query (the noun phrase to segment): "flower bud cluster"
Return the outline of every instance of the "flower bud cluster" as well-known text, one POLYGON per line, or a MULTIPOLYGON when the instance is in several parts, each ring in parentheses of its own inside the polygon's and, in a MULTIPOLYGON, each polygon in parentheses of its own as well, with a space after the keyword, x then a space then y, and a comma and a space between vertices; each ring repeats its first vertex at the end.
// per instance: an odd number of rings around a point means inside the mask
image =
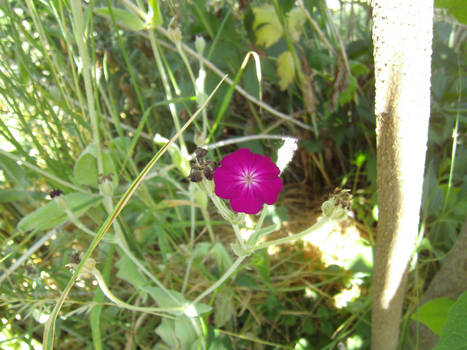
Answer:
POLYGON ((192 165, 190 173, 188 177, 191 182, 199 182, 203 180, 203 176, 208 180, 212 180, 214 171, 218 166, 216 162, 207 160, 204 159, 208 152, 206 149, 201 148, 197 148, 194 153, 195 153, 196 163, 192 165))
POLYGON ((323 214, 327 217, 334 220, 339 220, 344 219, 347 215, 348 211, 350 211, 352 204, 352 196, 349 192, 349 190, 344 190, 336 188, 330 198, 330 199, 323 203, 321 207, 323 214))

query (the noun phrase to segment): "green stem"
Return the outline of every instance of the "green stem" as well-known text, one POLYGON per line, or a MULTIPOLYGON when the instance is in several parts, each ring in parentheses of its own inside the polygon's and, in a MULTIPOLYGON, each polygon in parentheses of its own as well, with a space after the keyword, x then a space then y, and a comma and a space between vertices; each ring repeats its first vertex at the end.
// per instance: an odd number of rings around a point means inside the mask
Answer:
POLYGON ((107 286, 103 277, 99 271, 95 267, 92 271, 92 273, 96 279, 103 293, 118 307, 134 311, 152 313, 171 313, 183 311, 185 307, 167 308, 141 307, 132 305, 124 302, 119 299, 111 292, 107 286))
POLYGON ((324 216, 319 220, 319 221, 309 228, 297 234, 279 239, 262 243, 259 244, 254 247, 254 250, 257 250, 267 248, 271 246, 278 245, 294 241, 305 236, 318 229, 327 223, 330 222, 330 219, 324 216))
MULTIPOLYGON (((168 100, 172 100, 172 93, 164 67, 160 53, 160 49, 157 43, 154 30, 149 30, 149 37, 156 64, 158 68, 161 78, 164 89, 168 100)), ((176 130, 179 131, 180 129, 180 124, 175 104, 170 102, 169 109, 171 113, 176 130)), ((183 135, 180 138, 180 145, 183 155, 187 154, 187 149, 184 140, 183 135)))
POLYGON ((85 39, 85 35, 84 20, 81 5, 79 1, 71 1, 70 5, 73 18, 73 23, 75 38, 80 56, 82 61, 82 71, 85 88, 87 103, 88 101, 88 108, 91 124, 93 142, 96 148, 97 167, 99 175, 105 175, 103 172, 102 147, 101 147, 99 134, 98 121, 92 84, 91 79, 91 63, 87 47, 84 41, 85 39))
POLYGON ((232 275, 247 256, 241 256, 237 258, 237 259, 231 266, 224 274, 221 278, 214 283, 211 287, 206 290, 196 298, 193 304, 197 304, 197 303, 216 289, 228 278, 232 275))
MULTIPOLYGON (((451 154, 450 173, 449 171, 448 185, 445 199, 443 207, 443 212, 446 208, 452 187, 452 183, 454 168, 456 151, 457 147, 458 132, 459 118, 459 110, 457 110, 456 116, 456 120, 454 128, 452 134, 453 141, 451 154)), ((458 79, 458 83, 456 88, 458 95, 458 106, 460 106, 461 101, 462 81, 461 79, 458 79)), ((461 76, 460 67, 459 61, 458 64, 459 76, 461 76)))

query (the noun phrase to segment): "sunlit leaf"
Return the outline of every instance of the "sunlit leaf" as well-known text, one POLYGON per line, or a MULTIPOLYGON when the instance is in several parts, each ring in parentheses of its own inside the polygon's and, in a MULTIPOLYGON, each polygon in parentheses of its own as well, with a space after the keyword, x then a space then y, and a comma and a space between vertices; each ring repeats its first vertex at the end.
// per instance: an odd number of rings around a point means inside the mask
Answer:
POLYGON ((285 90, 290 84, 294 79, 295 75, 295 71, 293 59, 292 55, 290 51, 286 51, 280 55, 277 60, 277 67, 276 72, 279 78, 279 85, 281 90, 285 90))
POLYGON ((14 183, 19 187, 24 184, 27 180, 26 179, 26 175, 24 169, 20 166, 13 160, 2 155, 0 155, 0 170, 3 170, 3 175, 4 173, 5 178, 14 183))
POLYGON ((296 7, 289 11, 287 15, 288 20, 287 25, 289 33, 291 37, 294 41, 298 41, 300 38, 300 36, 303 31, 303 26, 306 20, 306 16, 303 10, 297 7, 296 7))
MULTIPOLYGON (((115 19, 123 24, 132 30, 139 31, 145 28, 145 23, 136 15, 128 11, 121 9, 112 7, 111 10, 113 15, 115 19)), ((94 10, 97 14, 105 16, 111 17, 110 13, 109 8, 105 7, 106 8, 98 8, 94 10)))
POLYGON ((162 25, 163 23, 163 19, 160 11, 159 2, 158 0, 149 0, 149 3, 151 7, 152 13, 151 25, 156 27, 162 25))
POLYGON ((1 190, 0 193, 0 203, 9 203, 17 201, 23 198, 27 195, 26 191, 19 190, 15 190, 11 189, 12 190, 1 190))
POLYGON ((417 312, 412 315, 412 319, 416 320, 423 323, 431 329, 436 334, 440 335, 442 328, 446 321, 450 309, 455 302, 456 301, 446 298, 438 298, 429 301, 420 307, 417 312))
MULTIPOLYGON (((58 206, 57 202, 53 200, 24 217, 17 225, 18 230, 25 231, 38 229, 39 230, 45 230, 56 226, 68 220, 68 217, 64 211, 58 206)), ((101 197, 95 195, 90 193, 71 193, 63 196, 68 206, 75 216, 77 217, 101 202, 101 197)))
POLYGON ((83 153, 77 160, 75 164, 73 172, 74 174, 74 182, 81 185, 90 185, 95 186, 98 182, 98 175, 96 162, 96 158, 92 155, 88 153, 83 153))
POLYGON ((444 8, 448 10, 449 14, 456 18, 457 19, 462 23, 467 24, 467 8, 465 0, 435 0, 435 6, 439 8, 444 8))
POLYGON ((183 313, 186 315, 192 315, 194 314, 199 315, 211 311, 212 308, 208 305, 201 303, 191 306, 189 301, 185 299, 183 295, 179 292, 174 290, 163 290, 162 288, 149 286, 142 289, 147 291, 154 299, 158 305, 162 308, 172 308, 179 309, 172 313, 179 315, 183 313))
POLYGON ((253 8, 255 19, 253 23, 253 29, 255 30, 257 41, 256 40, 257 45, 264 46, 267 48, 279 41, 283 34, 282 26, 278 18, 272 5, 266 5, 261 7, 253 8))
MULTIPOLYGON (((81 185, 96 186, 100 179, 98 175, 97 167, 96 148, 94 144, 89 144, 83 151, 77 160, 74 167, 73 172, 74 182, 81 185)), ((103 151, 102 156, 103 168, 105 176, 115 174, 115 169, 112 158, 110 155, 109 151, 103 151)), ((118 186, 117 177, 113 176, 112 178, 114 187, 118 186)))
POLYGON ((116 264, 117 269, 118 267, 117 277, 126 281, 136 287, 140 290, 149 284, 147 280, 144 276, 140 271, 136 265, 132 262, 128 256, 124 254, 120 254, 120 260, 116 264))
POLYGON ((439 342, 432 350, 463 350, 467 349, 467 290, 458 299, 451 308, 447 316, 447 319, 442 329, 439 342))

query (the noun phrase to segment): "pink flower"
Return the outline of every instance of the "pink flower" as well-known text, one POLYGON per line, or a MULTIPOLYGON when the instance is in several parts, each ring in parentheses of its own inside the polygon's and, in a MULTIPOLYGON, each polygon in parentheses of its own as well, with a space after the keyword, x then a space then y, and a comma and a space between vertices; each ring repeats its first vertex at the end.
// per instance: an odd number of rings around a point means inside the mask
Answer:
POLYGON ((252 153, 249 149, 243 148, 231 154, 224 157, 214 172, 215 193, 219 197, 230 200, 231 207, 235 211, 250 214, 257 214, 262 208, 264 203, 271 205, 277 201, 277 197, 283 186, 282 180, 279 178, 280 170, 272 161, 268 156, 264 156, 252 153))

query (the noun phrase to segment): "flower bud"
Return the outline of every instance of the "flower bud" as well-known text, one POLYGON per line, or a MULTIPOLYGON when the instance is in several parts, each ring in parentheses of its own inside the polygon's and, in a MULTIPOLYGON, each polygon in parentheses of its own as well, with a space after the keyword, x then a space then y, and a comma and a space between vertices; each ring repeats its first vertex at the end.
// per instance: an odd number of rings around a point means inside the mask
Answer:
POLYGON ((347 211, 351 209, 352 197, 349 192, 349 190, 344 190, 336 189, 332 195, 330 199, 324 202, 321 207, 323 214, 330 219, 335 220, 339 220, 344 219, 347 215, 347 211))
POLYGON ((204 175, 207 180, 212 180, 213 178, 213 170, 209 167, 205 167, 203 171, 204 175))
POLYGON ((173 20, 172 20, 169 25, 167 32, 168 33, 168 37, 177 45, 179 45, 181 41, 182 37, 182 34, 180 29, 178 25, 177 26, 173 20))
POLYGON ((52 190, 49 194, 49 196, 53 199, 55 197, 57 197, 61 195, 62 193, 62 191, 58 189, 56 189, 52 190))
MULTIPOLYGON (((96 265, 96 261, 92 258, 88 258, 85 262, 79 274, 78 279, 86 279, 91 278, 96 265)), ((80 260, 81 259, 80 255, 79 257, 73 257, 73 262, 66 265, 66 267, 71 269, 72 270, 76 270, 79 264, 78 259, 80 260)))
POLYGON ((201 146, 205 144, 206 142, 206 135, 202 132, 196 132, 194 137, 194 141, 197 146, 201 146))
POLYGON ((198 166, 193 166, 188 177, 191 182, 198 182, 202 181, 203 177, 201 168, 197 167, 198 166))
POLYGON ((106 177, 104 177, 104 178, 100 184, 100 189, 103 195, 107 197, 112 197, 114 192, 113 185, 112 181, 106 177))
POLYGON ((195 43, 195 48, 198 53, 198 54, 202 55, 206 46, 206 42, 204 38, 201 36, 196 36, 195 43))
POLYGON ((203 158, 207 155, 208 151, 206 149, 202 148, 196 148, 194 152, 197 160, 201 165, 204 162, 203 158))

